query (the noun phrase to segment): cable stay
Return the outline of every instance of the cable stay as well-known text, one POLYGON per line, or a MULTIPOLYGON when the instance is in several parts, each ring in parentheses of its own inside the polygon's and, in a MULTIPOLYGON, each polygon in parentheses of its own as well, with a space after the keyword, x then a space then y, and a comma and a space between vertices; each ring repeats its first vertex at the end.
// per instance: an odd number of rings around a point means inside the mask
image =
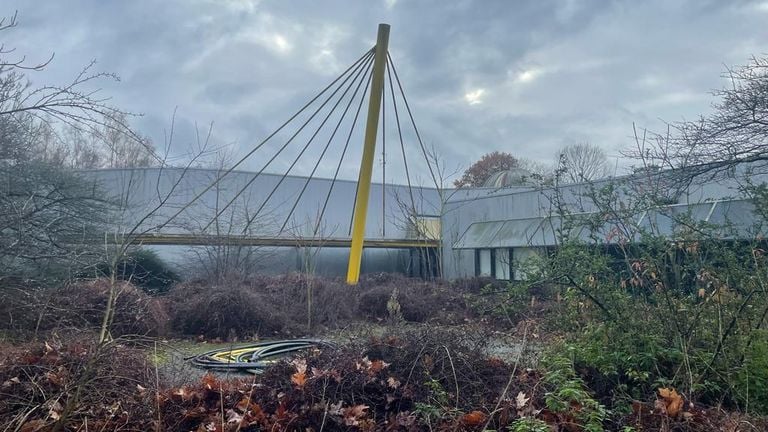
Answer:
MULTIPOLYGON (((366 68, 363 79, 359 81, 340 118, 326 144, 321 154, 304 184, 298 196, 280 229, 278 235, 284 231, 309 184, 313 178, 324 157, 333 141, 357 95, 363 82, 367 83, 363 92, 363 96, 370 82, 370 71, 373 61, 371 59, 366 68)), ((318 220, 322 219, 323 214, 334 185, 351 137, 352 132, 365 97, 361 97, 352 125, 338 164, 337 168, 324 204, 323 211, 319 216, 318 220)), ((313 237, 317 235, 317 226, 313 232, 313 237)))
POLYGON ((331 88, 349 72, 361 62, 368 58, 373 51, 373 47, 365 53, 354 63, 345 70, 340 76, 336 78, 280 126, 239 160, 224 172, 225 173, 211 183, 164 222, 156 228, 161 229, 172 221, 202 197, 206 193, 214 187, 225 177, 235 170, 283 129, 331 88))
MULTIPOLYGON (((213 220, 204 227, 204 230, 207 229, 215 218, 219 217, 245 190, 249 188, 264 171, 287 147, 315 117, 332 99, 349 79, 353 75, 349 74, 339 85, 323 102, 285 143, 279 149, 276 154, 272 156, 269 160, 235 195, 216 215, 213 220)), ((363 56, 363 59, 368 60, 372 55, 370 51, 369 53, 363 56)), ((358 68, 366 62, 364 61, 352 65, 358 68)), ((243 231, 245 233, 253 218, 251 218, 243 231)), ((248 156, 254 153, 258 148, 249 152, 248 156)), ((342 76, 348 72, 348 68, 342 76)), ((315 101, 317 99, 313 99, 310 103, 315 101)), ((222 176, 227 176, 228 172, 222 176)), ((292 119, 296 117, 295 115, 292 119)))
MULTIPOLYGON (((344 99, 354 83, 360 76, 365 68, 360 68, 353 80, 351 85, 347 87, 304 146, 289 167, 269 194, 264 200, 252 217, 247 222, 243 230, 244 235, 247 232, 248 228, 267 204, 282 183, 304 154, 318 134, 344 99)), ((293 135, 274 157, 257 173, 258 177, 264 170, 296 136, 303 128, 303 125, 297 133, 293 135)), ((328 141, 329 145, 333 137, 328 141)), ((334 134, 338 128, 334 129, 334 134)), ((332 98, 335 94, 335 92, 331 96, 332 98)), ((340 122, 344 119, 341 117, 340 122)), ((350 103, 353 101, 350 98, 350 103)), ((346 109, 343 114, 346 114, 346 109)))
POLYGON ((304 238, 312 239, 312 245, 322 240, 321 228, 346 159, 350 152, 350 144, 357 132, 364 135, 363 158, 357 179, 347 240, 351 239, 350 262, 347 280, 352 284, 356 283, 359 271, 371 181, 373 177, 376 139, 381 135, 381 237, 387 239, 387 217, 397 216, 387 205, 387 194, 398 194, 401 189, 387 186, 387 175, 397 175, 398 169, 402 168, 408 197, 405 205, 396 195, 394 200, 405 215, 405 222, 421 237, 419 222, 420 211, 413 189, 413 175, 414 162, 425 163, 435 189, 443 187, 438 181, 393 60, 387 49, 389 26, 381 24, 376 46, 367 51, 283 123, 166 220, 158 229, 170 223, 255 154, 283 132, 288 138, 281 142, 264 158, 266 162, 227 198, 226 202, 202 228, 204 234, 246 192, 250 194, 256 180, 286 152, 297 152, 270 189, 257 191, 262 197, 255 211, 247 215, 240 234, 279 238, 285 235, 302 202, 307 199, 307 191, 321 166, 335 167, 325 196, 312 195, 310 199, 318 204, 319 210, 305 236, 296 231, 291 233, 298 246, 304 238), (315 154, 310 172, 293 196, 285 202, 288 211, 275 224, 277 235, 262 232, 251 233, 251 228, 267 208, 279 206, 275 202, 278 190, 304 157, 315 154), (409 137, 415 137, 419 156, 412 160, 408 157, 409 137), (388 128, 396 132, 397 152, 387 148, 388 128), (359 129, 361 110, 368 100, 368 112, 364 130, 359 129), (332 151, 337 141, 342 148, 332 151), (402 113, 407 113, 407 119, 403 125, 402 113), (401 167, 392 163, 401 158, 401 167), (307 138, 297 138, 306 130, 307 138), (333 154, 338 158, 334 161, 328 160, 333 154))

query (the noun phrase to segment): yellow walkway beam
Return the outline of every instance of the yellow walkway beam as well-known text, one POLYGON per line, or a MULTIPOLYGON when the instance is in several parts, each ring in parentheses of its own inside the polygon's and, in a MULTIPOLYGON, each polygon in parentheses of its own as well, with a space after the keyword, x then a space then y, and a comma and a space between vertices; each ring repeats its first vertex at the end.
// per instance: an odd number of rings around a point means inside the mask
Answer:
POLYGON ((386 24, 379 24, 376 44, 365 134, 363 154, 360 167, 352 231, 352 237, 347 276, 347 284, 356 285, 359 279, 367 213, 375 150, 386 66, 390 26, 386 24))

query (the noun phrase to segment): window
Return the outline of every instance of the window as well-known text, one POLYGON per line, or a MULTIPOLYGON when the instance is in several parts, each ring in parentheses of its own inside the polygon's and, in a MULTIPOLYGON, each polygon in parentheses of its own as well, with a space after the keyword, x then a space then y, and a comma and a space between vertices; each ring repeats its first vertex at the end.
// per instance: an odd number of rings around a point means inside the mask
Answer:
POLYGON ((532 260, 536 257, 541 256, 546 253, 546 250, 542 248, 528 247, 523 247, 519 248, 515 248, 511 253, 512 260, 514 265, 512 273, 513 279, 518 281, 525 280, 529 277, 530 273, 536 271, 536 262, 532 260))
POLYGON ((500 280, 510 280, 512 275, 512 253, 510 249, 504 248, 498 249, 475 249, 475 275, 483 277, 493 277, 500 280))
POLYGON ((475 275, 488 277, 493 275, 493 256, 491 249, 476 249, 475 264, 475 275))
POLYGON ((495 271, 494 278, 501 280, 510 280, 511 268, 511 253, 510 249, 496 249, 495 252, 495 271))

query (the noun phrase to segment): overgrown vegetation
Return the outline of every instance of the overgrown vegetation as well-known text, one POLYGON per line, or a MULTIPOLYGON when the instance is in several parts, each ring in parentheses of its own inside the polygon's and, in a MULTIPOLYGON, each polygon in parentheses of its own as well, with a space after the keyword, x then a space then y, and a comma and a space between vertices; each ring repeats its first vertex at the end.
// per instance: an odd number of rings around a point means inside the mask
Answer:
MULTIPOLYGON (((0 286, 0 312, 3 318, 0 322, 0 330, 8 338, 44 337, 52 332, 93 331, 101 326, 111 287, 110 281, 104 278, 93 280, 76 280, 61 286, 51 286, 25 282, 4 280, 0 286)), ((165 336, 168 332, 168 316, 163 300, 152 297, 128 282, 120 282, 116 286, 115 312, 110 332, 115 337, 124 335, 165 336)))
POLYGON ((621 411, 629 411, 631 402, 661 387, 675 387, 691 399, 704 404, 765 413, 765 370, 755 366, 765 360, 760 354, 768 312, 767 267, 764 242, 758 238, 754 242, 722 240, 733 234, 728 226, 696 221, 688 214, 675 214, 636 195, 626 188, 621 192, 635 198, 622 200, 619 207, 613 198, 617 190, 610 186, 590 193, 599 210, 587 217, 566 217, 561 233, 564 242, 540 263, 540 277, 560 285, 568 314, 561 316, 561 325, 572 329, 560 351, 568 352, 575 366, 591 388, 601 394, 603 403, 621 411), (637 224, 637 213, 653 210, 660 223, 643 226, 637 224), (672 242, 664 231, 668 226, 675 232, 672 242), (753 377, 749 386, 743 377, 747 375, 753 377), (588 243, 580 239, 587 231, 588 243))
POLYGON ((134 430, 219 430, 224 431, 297 430, 468 430, 552 431, 658 430, 665 424, 667 430, 721 430, 739 424, 739 430, 761 430, 768 425, 765 420, 687 404, 675 390, 663 389, 653 403, 635 402, 632 414, 621 416, 602 405, 565 357, 554 358, 543 373, 523 366, 520 361, 508 362, 486 355, 487 334, 424 327, 420 330, 393 330, 390 334, 310 353, 280 362, 261 375, 250 377, 205 376, 199 381, 179 386, 167 375, 152 366, 139 339, 108 343, 94 358, 94 337, 28 344, 4 350, 0 363, 1 392, 14 395, 0 400, 0 417, 6 424, 26 430, 79 430, 88 427, 134 430))
MULTIPOLYGON (((527 264, 528 281, 507 284, 489 280, 425 281, 384 274, 366 275, 354 289, 339 279, 314 277, 308 261, 306 274, 255 276, 232 268, 252 264, 256 257, 215 247, 206 259, 214 258, 209 280, 183 281, 152 252, 137 248, 139 236, 172 222, 159 211, 168 202, 197 155, 162 194, 158 186, 156 206, 123 227, 112 218, 131 204, 128 196, 106 200, 99 189, 63 166, 85 167, 164 165, 149 142, 127 127, 127 113, 110 106, 86 87, 111 74, 89 74, 90 65, 68 85, 31 88, 26 75, 46 67, 0 59, 0 288, 0 425, 11 431, 142 430, 251 431, 262 430, 509 430, 513 431, 768 430, 768 245, 764 237, 768 211, 768 189, 752 175, 765 171, 766 63, 763 58, 731 73, 734 86, 717 94, 723 97, 714 114, 698 122, 675 125, 678 135, 658 136, 653 152, 638 136, 638 156, 643 165, 630 180, 583 186, 577 200, 564 200, 559 188, 552 189, 550 227, 558 243, 527 264), (158 338, 237 341, 280 336, 321 335, 361 322, 379 333, 281 362, 259 377, 206 376, 198 384, 182 386, 159 370, 158 338), (738 183, 754 225, 733 224, 726 218, 698 217, 680 193, 700 178, 724 176, 738 183), (513 346, 493 346, 499 333, 517 336, 513 346), (108 240, 93 235, 114 232, 108 240)), ((562 163, 552 182, 587 181, 605 171, 602 156, 581 147, 582 162, 562 163)), ((481 185, 494 169, 520 166, 509 154, 492 153, 466 172, 456 185, 481 185)), ((0 22, 0 31, 15 27, 15 16, 0 22)), ((203 155, 208 139, 197 143, 203 155)))
MULTIPOLYGON (((265 337, 272 335, 298 335, 342 327, 351 323, 365 321, 375 323, 400 322, 443 324, 456 324, 492 319, 500 299, 506 298, 506 292, 493 292, 472 301, 472 296, 480 293, 482 282, 473 284, 466 283, 428 282, 390 274, 365 275, 357 287, 352 288, 339 278, 321 278, 298 274, 281 276, 256 276, 242 280, 209 282, 201 280, 177 284, 169 292, 166 301, 172 316, 172 324, 175 330, 183 334, 228 340, 258 336, 265 337), (307 286, 312 290, 311 321, 313 328, 307 328, 307 286)), ((509 327, 509 321, 500 321, 498 327, 509 327)))

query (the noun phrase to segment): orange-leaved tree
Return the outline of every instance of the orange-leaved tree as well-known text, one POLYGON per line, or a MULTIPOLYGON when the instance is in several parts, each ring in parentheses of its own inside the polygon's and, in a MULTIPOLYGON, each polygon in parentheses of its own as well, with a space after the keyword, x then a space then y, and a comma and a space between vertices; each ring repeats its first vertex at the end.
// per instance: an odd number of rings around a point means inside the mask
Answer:
POLYGON ((521 161, 508 153, 504 152, 495 151, 490 153, 483 155, 481 159, 472 164, 464 173, 460 179, 454 181, 454 186, 459 187, 481 187, 491 175, 497 172, 513 168, 520 167, 521 161))

